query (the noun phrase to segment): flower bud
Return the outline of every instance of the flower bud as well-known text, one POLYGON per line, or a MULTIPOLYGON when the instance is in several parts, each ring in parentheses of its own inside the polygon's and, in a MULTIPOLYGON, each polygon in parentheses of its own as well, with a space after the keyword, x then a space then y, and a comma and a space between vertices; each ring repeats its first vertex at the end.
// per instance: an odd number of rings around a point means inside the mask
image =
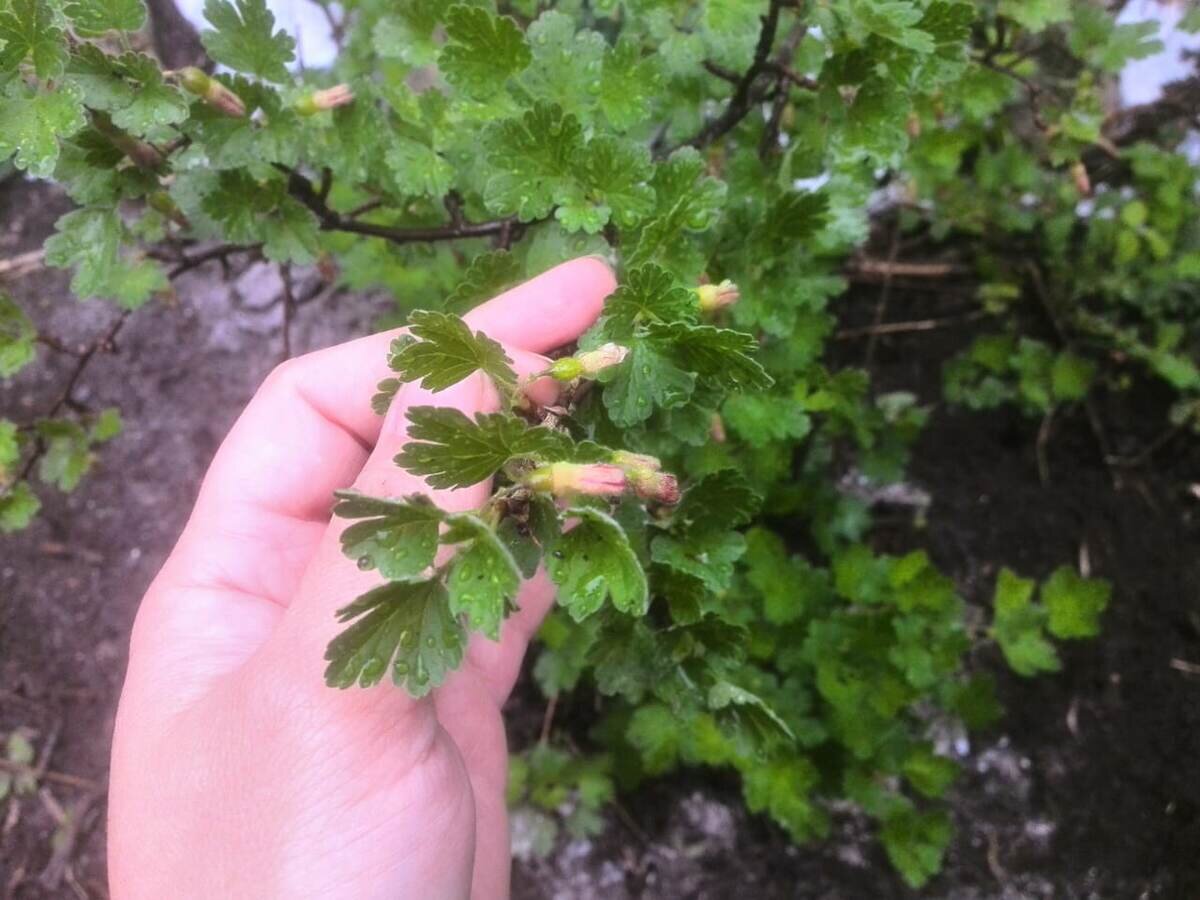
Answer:
POLYGON ((714 412, 711 417, 709 434, 712 441, 719 444, 725 443, 727 439, 727 434, 723 419, 720 414, 714 412))
POLYGON ((245 105, 239 96, 231 90, 196 67, 187 67, 178 71, 180 82, 186 90, 202 98, 212 107, 230 117, 244 117, 246 113, 245 105))
POLYGON ((328 110, 347 105, 353 101, 355 96, 349 85, 343 83, 327 89, 316 91, 295 101, 295 109, 301 115, 310 116, 322 111, 328 110))
POLYGON ((677 480, 672 474, 661 472, 661 461, 653 456, 625 451, 615 451, 610 457, 613 463, 623 469, 629 483, 639 497, 667 504, 676 504, 681 496, 677 480))
POLYGON ((641 454, 623 450, 613 451, 610 459, 613 464, 620 466, 628 471, 632 469, 644 469, 652 471, 661 471, 661 461, 656 457, 646 454, 641 454))
POLYGON ((1091 196, 1092 192, 1092 186, 1089 174, 1087 168, 1081 161, 1076 161, 1069 170, 1077 190, 1083 196, 1091 196))
POLYGON ((641 498, 656 501, 663 504, 672 505, 678 503, 681 495, 676 477, 669 473, 640 470, 636 476, 629 476, 635 492, 641 498))
POLYGON ((625 471, 618 466, 604 463, 582 464, 560 462, 538 467, 522 478, 525 485, 534 490, 547 492, 559 497, 580 494, 599 496, 620 495, 626 491, 628 484, 625 471))
POLYGON ((740 295, 736 284, 726 279, 716 285, 708 284, 702 285, 694 289, 699 299, 700 309, 704 312, 713 312, 732 305, 738 301, 740 295))
POLYGON ((590 351, 583 351, 572 357, 562 358, 553 362, 548 373, 557 380, 570 381, 580 377, 595 378, 601 371, 619 364, 629 355, 629 348, 610 342, 590 351))

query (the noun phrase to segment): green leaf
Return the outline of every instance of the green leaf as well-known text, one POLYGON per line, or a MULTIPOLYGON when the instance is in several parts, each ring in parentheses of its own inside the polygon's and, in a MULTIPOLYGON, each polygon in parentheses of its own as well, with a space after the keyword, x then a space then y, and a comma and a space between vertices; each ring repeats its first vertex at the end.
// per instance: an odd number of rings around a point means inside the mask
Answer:
POLYGON ((674 519, 688 532, 724 531, 748 523, 759 508, 760 500, 741 473, 733 469, 725 469, 707 476, 686 490, 675 512, 674 519))
POLYGON ((340 540, 344 554, 357 562, 358 567, 363 570, 377 569, 388 580, 400 580, 420 575, 433 564, 437 549, 439 528, 444 515, 424 495, 415 495, 399 500, 376 499, 350 491, 337 492, 339 502, 334 506, 333 515, 344 518, 361 520, 343 530, 340 540))
POLYGON ((497 16, 482 7, 459 5, 450 8, 446 14, 445 23, 447 42, 439 56, 439 67, 451 84, 474 97, 485 99, 502 90, 507 79, 519 73, 529 65, 532 55, 521 31, 513 20, 506 16, 497 16))
POLYGON ((612 422, 619 427, 630 427, 647 419, 656 408, 669 409, 687 402, 695 386, 695 376, 680 369, 647 342, 638 341, 633 344, 629 357, 618 366, 604 373, 603 402, 612 422))
POLYGON ((888 857, 907 883, 914 888, 922 886, 941 869, 943 856, 954 831, 948 817, 944 812, 920 812, 910 809, 903 809, 887 817, 884 822, 881 837, 888 857))
POLYGON ((462 280, 446 299, 446 309, 456 313, 462 313, 487 300, 494 298, 521 281, 522 272, 520 263, 512 253, 503 250, 481 253, 475 257, 463 275, 462 280))
POLYGON ((653 57, 643 57, 638 42, 623 37, 616 45, 606 50, 602 65, 599 89, 599 101, 602 111, 614 128, 624 131, 647 119, 651 111, 652 101, 659 88, 659 70, 653 57))
POLYGON ((26 481, 21 481, 10 487, 0 490, 0 532, 11 533, 26 528, 40 509, 41 503, 26 481))
POLYGON ((728 681, 721 680, 712 685, 707 694, 707 704, 710 710, 728 711, 745 724, 760 745, 775 738, 782 738, 789 742, 794 742, 796 738, 791 728, 762 697, 728 681))
POLYGON ((15 165, 34 177, 47 178, 52 175, 59 156, 59 141, 72 135, 81 129, 85 123, 79 90, 72 84, 61 84, 52 91, 42 92, 31 92, 19 85, 0 95, 0 162, 15 154, 15 165))
POLYGON ((20 458, 20 445, 18 428, 16 424, 6 419, 0 419, 0 485, 6 485, 10 483, 10 478, 14 465, 20 458))
POLYGON ((746 532, 745 566, 747 579, 763 599, 763 612, 767 621, 775 625, 783 625, 796 620, 808 611, 819 607, 820 603, 831 595, 828 571, 814 567, 802 558, 790 556, 782 539, 776 534, 763 528, 755 527, 746 532))
POLYGON ((81 426, 74 422, 60 421, 44 421, 38 423, 37 430, 46 447, 39 464, 38 473, 42 481, 53 485, 66 492, 73 490, 90 467, 94 456, 89 452, 88 436, 81 426))
POLYGON ((633 226, 653 209, 654 192, 646 182, 652 171, 650 152, 644 145, 609 135, 600 135, 593 138, 578 155, 575 167, 577 187, 560 195, 556 218, 570 231, 582 230, 590 234, 598 233, 611 220, 623 227, 633 226))
POLYGON ((565 115, 558 105, 539 102, 520 117, 502 121, 489 126, 481 142, 488 150, 488 160, 495 172, 487 182, 484 194, 486 204, 493 213, 504 215, 516 214, 522 222, 546 217, 555 204, 569 200, 577 189, 575 181, 575 162, 584 145, 581 125, 573 115, 565 115))
POLYGON ((178 124, 188 118, 189 102, 178 88, 165 82, 157 63, 149 57, 141 54, 126 54, 119 59, 124 76, 137 80, 138 86, 130 91, 129 102, 112 109, 112 121, 115 126, 136 136, 150 136, 163 127, 178 124))
POLYGON ((923 17, 923 10, 908 0, 855 0, 849 5, 849 12, 858 27, 900 46, 922 54, 932 53, 935 45, 931 35, 915 27, 923 17))
POLYGON ((648 607, 648 589, 645 575, 624 531, 614 518, 597 509, 588 507, 576 507, 567 510, 567 515, 579 519, 578 524, 552 544, 546 559, 547 570, 551 579, 558 587, 558 600, 577 622, 599 611, 607 595, 618 610, 636 616, 644 615, 648 607))
POLYGON ((649 703, 636 708, 627 725, 625 734, 630 743, 639 751, 644 769, 648 775, 657 775, 668 771, 674 767, 678 759, 681 746, 686 739, 687 724, 683 721, 669 708, 661 704, 649 703))
POLYGON ((647 328, 648 339, 661 347, 663 352, 672 357, 679 367, 720 388, 736 390, 765 390, 773 385, 773 379, 752 356, 758 349, 758 343, 752 335, 727 329, 677 322, 668 324, 652 323, 647 328))
POLYGON ((356 684, 367 687, 378 683, 390 669, 393 681, 418 699, 443 683, 447 674, 462 662, 466 639, 462 627, 450 612, 447 591, 438 579, 414 582, 392 582, 373 589, 337 612, 338 622, 354 622, 330 642, 325 654, 328 665, 325 672, 326 683, 331 687, 346 688, 356 684))
POLYGON ((829 199, 823 194, 790 191, 784 194, 772 204, 762 225, 760 240, 781 242, 786 245, 796 245, 808 241, 822 229, 828 220, 829 199))
POLYGON ((1001 0, 997 11, 1031 32, 1039 32, 1051 25, 1066 21, 1071 18, 1071 0, 1001 0))
POLYGON ((284 31, 274 31, 275 19, 263 0, 235 0, 236 5, 228 0, 205 0, 204 17, 214 28, 202 31, 201 40, 210 57, 215 61, 236 70, 278 83, 291 81, 286 67, 294 58, 295 41, 284 31))
POLYGON ((701 580, 709 590, 720 593, 728 588, 732 581, 735 563, 745 551, 745 539, 740 533, 714 530, 704 530, 689 533, 683 536, 660 535, 651 542, 651 553, 654 561, 701 580))
POLYGON ((1041 599, 1048 612, 1047 627, 1051 634, 1061 639, 1076 639, 1094 637, 1100 632, 1099 617, 1107 606, 1111 593, 1111 585, 1104 580, 1082 578, 1069 566, 1061 566, 1041 585, 1041 599))
POLYGON ((802 440, 812 428, 812 423, 802 403, 792 397, 776 396, 760 393, 744 393, 730 397, 722 407, 721 414, 727 427, 752 446, 761 447, 777 442, 802 440))
POLYGON ((450 163, 429 145, 397 134, 389 142, 384 158, 391 172, 397 189, 400 193, 439 199, 447 193, 453 184, 454 170, 450 163))
POLYGON ((108 407, 101 411, 92 424, 88 433, 88 439, 92 444, 107 442, 120 435, 124 428, 119 410, 115 407, 108 407))
POLYGON ((5 378, 11 377, 36 357, 35 346, 37 331, 34 325, 21 309, 8 295, 0 293, 0 377, 5 378))
POLYGON ((923 795, 930 798, 941 798, 957 776, 960 767, 952 760, 935 754, 928 745, 920 745, 910 753, 903 765, 903 773, 913 788, 923 795))
POLYGON ((697 298, 693 293, 677 285, 673 276, 660 266, 649 264, 633 268, 627 273, 623 281, 606 301, 601 329, 605 339, 619 341, 629 339, 634 333, 636 326, 652 322, 695 321, 698 315, 697 298))
POLYGON ((97 36, 111 30, 127 32, 138 32, 145 23, 146 10, 142 0, 70 0, 64 6, 64 12, 71 19, 75 29, 79 34, 87 36, 97 36))
POLYGON ((467 542, 467 546, 458 551, 452 563, 447 581, 451 613, 468 617, 470 627, 481 632, 495 642, 499 640, 501 623, 506 615, 515 609, 515 598, 521 583, 521 575, 516 562, 509 550, 486 524, 476 516, 464 513, 448 516, 446 520, 449 527, 442 540, 448 544, 467 542))
POLYGON ((55 9, 45 0, 9 0, 4 10, 0 12, 0 73, 11 73, 28 57, 33 63, 34 71, 40 79, 55 79, 63 73, 68 57, 65 34, 55 23, 55 9))
POLYGON ((50 266, 75 268, 70 288, 81 299, 96 297, 114 299, 127 308, 135 308, 143 303, 155 292, 167 288, 167 279, 160 266, 150 260, 126 261, 120 254, 123 226, 116 208, 85 207, 66 214, 56 222, 57 233, 45 243, 45 259, 50 266))
POLYGON ((1031 603, 1035 584, 1032 580, 1021 578, 1005 567, 998 576, 994 598, 994 617, 991 633, 998 642, 1007 661, 1014 671, 1021 675, 1029 676, 1046 671, 1057 671, 1061 666, 1053 646, 1045 637, 1043 631, 1046 618, 1045 610, 1031 603))
POLYGON ((1095 370, 1094 363, 1064 350, 1056 356, 1050 372, 1052 392, 1056 401, 1065 402, 1080 400, 1086 396, 1090 387, 1095 370))
POLYGON ((511 387, 516 385, 516 376, 511 367, 512 363, 499 344, 480 332, 474 332, 456 315, 433 311, 418 310, 409 315, 410 333, 420 340, 409 344, 391 358, 391 367, 404 382, 420 381, 421 387, 431 391, 441 391, 457 383, 477 371, 483 371, 501 385, 511 387))
POLYGON ((473 421, 455 408, 415 407, 409 411, 409 441, 396 458, 397 464, 408 471, 426 477, 429 484, 436 488, 462 487, 475 484, 491 476, 512 459, 526 457, 552 461, 568 458, 574 446, 569 437, 542 427, 531 427, 515 416, 498 413, 476 415, 473 421))
POLYGON ((824 834, 828 828, 828 819, 811 797, 820 780, 818 770, 807 757, 795 755, 785 757, 749 766, 742 771, 743 791, 747 807, 751 812, 766 812, 787 831, 794 841, 803 842, 824 834))
POLYGON ((691 267, 697 270, 686 273, 690 276, 696 275, 703 262, 696 266, 690 265, 686 239, 687 233, 706 230, 714 224, 725 201, 726 188, 723 183, 708 175, 704 158, 693 147, 686 147, 674 152, 668 159, 657 164, 651 182, 655 197, 655 208, 642 228, 628 257, 628 264, 632 267, 648 262, 659 262, 676 270, 691 267))

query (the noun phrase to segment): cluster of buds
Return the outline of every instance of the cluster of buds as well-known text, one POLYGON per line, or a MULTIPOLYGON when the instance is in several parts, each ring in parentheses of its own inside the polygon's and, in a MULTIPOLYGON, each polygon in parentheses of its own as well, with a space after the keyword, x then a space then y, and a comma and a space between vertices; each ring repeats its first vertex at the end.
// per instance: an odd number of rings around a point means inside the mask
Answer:
POLYGON ((676 504, 680 497, 678 482, 673 475, 661 471, 661 464, 656 457, 617 450, 611 457, 611 462, 586 464, 563 462, 542 465, 528 472, 521 478, 521 482, 530 489, 566 498, 578 495, 601 496, 619 496, 631 491, 640 498, 666 504, 676 504))
POLYGON ((629 348, 610 342, 590 351, 582 351, 573 356, 561 358, 553 362, 546 373, 558 381, 572 381, 578 378, 595 378, 599 373, 624 361, 630 352, 629 348))
POLYGON ((697 295, 701 312, 711 313, 733 305, 740 297, 738 286, 727 278, 718 284, 703 284, 693 290, 697 295))
POLYGON ((177 71, 180 83, 189 92, 202 98, 208 105, 230 117, 244 117, 246 113, 245 105, 238 95, 196 67, 187 67, 177 71))
POLYGON ((294 105, 295 110, 301 115, 308 116, 350 104, 355 97, 350 85, 342 83, 326 89, 316 91, 297 100, 294 105))

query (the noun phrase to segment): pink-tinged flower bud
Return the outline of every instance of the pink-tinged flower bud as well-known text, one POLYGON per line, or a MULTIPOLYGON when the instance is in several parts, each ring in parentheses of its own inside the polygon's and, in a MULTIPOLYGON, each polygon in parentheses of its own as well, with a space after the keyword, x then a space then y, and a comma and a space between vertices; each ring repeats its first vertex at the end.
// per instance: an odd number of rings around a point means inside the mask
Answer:
POLYGON ((726 279, 716 285, 708 284, 697 287, 695 291, 699 299, 700 309, 704 312, 713 312, 732 305, 738 301, 740 295, 737 285, 730 280, 726 279))
POLYGON ((299 114, 307 116, 313 115, 319 112, 350 104, 356 98, 349 85, 343 83, 327 89, 316 91, 296 101, 295 108, 299 114))
POLYGON ((604 463, 582 464, 560 462, 539 467, 526 475, 523 480, 525 485, 534 490, 547 492, 562 497, 580 494, 599 496, 610 496, 623 494, 629 486, 625 471, 618 466, 604 463))
POLYGON ((560 381, 570 381, 580 377, 594 378, 604 370, 620 364, 629 354, 629 348, 610 342, 590 351, 583 351, 572 357, 566 357, 554 361, 548 371, 551 376, 560 381))
POLYGON ((723 420, 719 413, 713 413, 711 418, 709 434, 712 441, 716 443, 725 443, 727 439, 727 434, 723 420))
POLYGON ((635 474, 630 472, 630 480, 633 485, 636 495, 644 499, 653 500, 666 505, 673 505, 679 502, 681 494, 676 477, 672 474, 656 471, 640 470, 635 474))
POLYGON ((680 495, 677 479, 672 474, 661 472, 661 461, 653 456, 625 451, 615 451, 610 458, 614 464, 620 466, 624 471, 629 482, 639 497, 667 504, 674 504, 678 502, 680 495))
POLYGON ((1071 166, 1070 171, 1073 180, 1077 190, 1083 196, 1091 196, 1092 192, 1092 186, 1090 177, 1087 168, 1081 161, 1078 161, 1071 166))
POLYGON ((180 82, 186 90, 204 99, 207 104, 230 117, 244 117, 246 113, 245 105, 239 96, 231 90, 196 67, 187 67, 178 71, 180 82))

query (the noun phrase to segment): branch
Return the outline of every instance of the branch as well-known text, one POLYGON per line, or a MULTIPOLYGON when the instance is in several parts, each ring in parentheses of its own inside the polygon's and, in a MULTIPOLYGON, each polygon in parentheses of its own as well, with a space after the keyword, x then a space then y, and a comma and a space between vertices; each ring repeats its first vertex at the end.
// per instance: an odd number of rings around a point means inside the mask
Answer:
POLYGON ((769 68, 769 55, 775 40, 781 11, 785 4, 783 0, 771 0, 768 11, 762 18, 762 25, 752 64, 736 83, 733 94, 722 115, 706 124, 694 137, 685 142, 685 146, 700 148, 716 140, 737 126, 751 109, 751 91, 754 83, 761 74, 769 68))
POLYGON ((231 244, 221 244, 191 256, 183 256, 180 260, 168 273, 168 278, 173 280, 185 273, 215 259, 224 261, 228 256, 241 253, 257 254, 261 252, 262 244, 243 245, 231 244))
MULTIPOLYGON (((72 395, 81 377, 98 351, 112 352, 116 338, 129 318, 132 310, 126 309, 119 314, 105 331, 82 350, 57 398, 42 418, 51 418, 64 407, 73 404, 72 395)), ((44 440, 39 436, 32 453, 23 466, 17 480, 21 481, 27 479, 38 461, 47 450, 44 440)))
POLYGON ((317 217, 321 230, 353 233, 382 238, 396 244, 425 243, 501 235, 518 226, 514 219, 501 219, 478 223, 464 222, 442 226, 411 228, 400 228, 373 223, 357 221, 330 208, 307 178, 292 169, 276 164, 276 168, 288 174, 288 189, 290 194, 308 208, 317 217))

